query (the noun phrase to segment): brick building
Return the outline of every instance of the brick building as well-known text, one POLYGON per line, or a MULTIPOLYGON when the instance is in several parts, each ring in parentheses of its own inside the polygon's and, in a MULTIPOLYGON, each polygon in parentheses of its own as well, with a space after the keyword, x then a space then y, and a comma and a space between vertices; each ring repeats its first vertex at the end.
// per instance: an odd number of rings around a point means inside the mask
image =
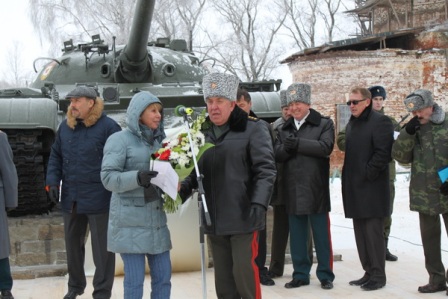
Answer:
MULTIPOLYGON (((447 83, 448 41, 447 1, 422 1, 414 0, 414 11, 402 10, 398 13, 390 15, 393 11, 397 12, 397 6, 392 9, 391 5, 408 5, 410 1, 368 0, 365 5, 349 13, 365 14, 370 11, 370 23, 375 33, 350 39, 339 41, 313 48, 304 50, 288 57, 281 62, 287 64, 292 75, 292 82, 305 82, 312 85, 312 106, 323 114, 331 117, 335 122, 337 131, 344 127, 350 115, 348 108, 345 104, 350 88, 357 85, 362 86, 383 85, 387 91, 387 99, 385 103, 385 112, 399 121, 408 114, 403 104, 403 100, 409 93, 418 88, 423 88, 433 91, 434 99, 447 110, 448 88, 447 83), (399 28, 398 23, 402 27, 407 24, 415 24, 419 26, 437 23, 438 21, 439 25, 424 27, 402 29, 390 32, 385 32, 381 30, 399 28), (435 11, 429 2, 444 9, 435 11), (431 7, 427 12, 426 19, 423 7, 431 7), (386 10, 388 14, 388 22, 384 21, 386 10), (397 22, 403 19, 407 22, 397 22), (388 7, 385 3, 392 3, 388 7), (412 21, 408 20, 411 14, 412 21)), ((332 170, 341 168, 343 155, 336 147, 332 157, 332 170)))

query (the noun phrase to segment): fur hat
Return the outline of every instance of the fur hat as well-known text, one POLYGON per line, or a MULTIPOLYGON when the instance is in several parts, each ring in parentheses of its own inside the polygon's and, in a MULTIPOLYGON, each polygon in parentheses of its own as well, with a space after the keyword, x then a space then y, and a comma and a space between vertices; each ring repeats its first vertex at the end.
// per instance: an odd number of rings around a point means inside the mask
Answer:
POLYGON ((372 86, 367 89, 369 90, 371 94, 371 98, 373 99, 375 97, 382 97, 384 101, 386 98, 386 90, 381 86, 372 86))
POLYGON ((421 89, 417 89, 406 97, 404 101, 404 103, 408 112, 412 112, 421 109, 435 105, 434 104, 434 100, 432 94, 429 90, 421 89))
POLYGON ((75 98, 85 97, 91 99, 96 99, 98 95, 97 91, 92 87, 86 86, 77 86, 76 88, 71 91, 66 95, 66 99, 75 98))
POLYGON ((303 83, 292 83, 287 89, 287 103, 288 105, 293 102, 301 102, 310 105, 311 103, 311 87, 309 84, 303 83))
POLYGON ((288 92, 285 90, 281 90, 280 93, 280 100, 281 108, 287 107, 288 106, 286 93, 288 92))
POLYGON ((204 97, 205 100, 210 97, 222 97, 227 99, 231 101, 236 101, 237 93, 239 85, 239 81, 238 77, 229 74, 219 73, 211 73, 204 76, 203 79, 202 85, 204 97))

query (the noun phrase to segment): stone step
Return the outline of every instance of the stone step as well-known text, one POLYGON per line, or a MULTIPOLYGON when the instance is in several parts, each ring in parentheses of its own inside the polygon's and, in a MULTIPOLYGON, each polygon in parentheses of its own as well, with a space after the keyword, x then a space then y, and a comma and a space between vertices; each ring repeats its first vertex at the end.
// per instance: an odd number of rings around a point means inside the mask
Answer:
POLYGON ((67 264, 60 264, 58 265, 48 265, 26 266, 12 266, 11 269, 12 275, 14 280, 28 279, 32 279, 46 277, 61 276, 65 276, 67 273, 67 264))

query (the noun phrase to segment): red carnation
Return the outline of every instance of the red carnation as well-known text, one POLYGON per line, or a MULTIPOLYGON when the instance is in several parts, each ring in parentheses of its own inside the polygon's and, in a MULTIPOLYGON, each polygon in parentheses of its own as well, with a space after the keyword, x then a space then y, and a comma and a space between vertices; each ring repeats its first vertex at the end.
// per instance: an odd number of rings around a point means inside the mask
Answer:
POLYGON ((159 159, 159 160, 168 161, 170 156, 171 151, 172 150, 168 149, 166 150, 160 154, 159 159))

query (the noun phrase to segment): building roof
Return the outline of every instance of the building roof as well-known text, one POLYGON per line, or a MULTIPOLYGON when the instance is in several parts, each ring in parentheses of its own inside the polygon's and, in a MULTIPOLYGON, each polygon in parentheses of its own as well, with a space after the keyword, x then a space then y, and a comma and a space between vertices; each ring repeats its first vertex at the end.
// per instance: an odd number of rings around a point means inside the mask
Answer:
MULTIPOLYGON (((418 34, 424 30, 424 28, 415 28, 411 29, 405 29, 392 32, 388 32, 367 36, 363 36, 327 43, 317 47, 305 49, 291 55, 279 62, 282 64, 291 62, 302 56, 313 55, 333 51, 350 50, 359 51, 374 50, 388 48, 394 48, 409 49, 411 42, 415 37, 416 34, 418 34)), ((385 1, 383 0, 370 0, 373 1, 385 1)))
MULTIPOLYGON (((392 4, 390 0, 367 0, 362 6, 351 10, 345 11, 345 13, 349 13, 362 14, 369 12, 372 8, 379 7, 392 7, 392 4)), ((394 4, 404 4, 410 1, 406 0, 394 0, 394 4)))

